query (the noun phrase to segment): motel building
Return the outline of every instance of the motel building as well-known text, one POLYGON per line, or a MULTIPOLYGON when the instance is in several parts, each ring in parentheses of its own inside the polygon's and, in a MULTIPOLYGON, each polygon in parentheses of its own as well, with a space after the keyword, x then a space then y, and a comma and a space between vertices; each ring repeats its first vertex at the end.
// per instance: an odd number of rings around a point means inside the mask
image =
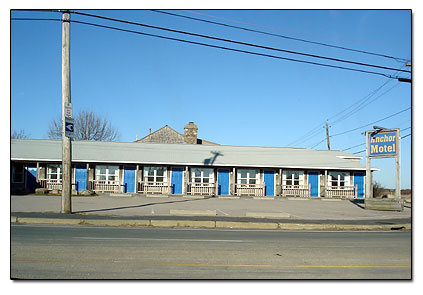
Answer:
MULTIPOLYGON (((230 146, 220 145, 197 138, 197 126, 191 122, 185 126, 185 134, 180 134, 167 125, 143 138, 134 142, 112 142, 72 141, 72 188, 75 194, 88 190, 98 194, 109 193, 140 195, 159 194, 174 196, 196 195, 201 196, 277 197, 320 198, 332 198, 353 199, 365 197, 366 166, 360 163, 361 157, 341 151, 298 148, 242 146, 230 146)), ((33 193, 37 187, 60 191, 62 187, 61 161, 62 157, 62 140, 11 139, 11 193, 33 193)))

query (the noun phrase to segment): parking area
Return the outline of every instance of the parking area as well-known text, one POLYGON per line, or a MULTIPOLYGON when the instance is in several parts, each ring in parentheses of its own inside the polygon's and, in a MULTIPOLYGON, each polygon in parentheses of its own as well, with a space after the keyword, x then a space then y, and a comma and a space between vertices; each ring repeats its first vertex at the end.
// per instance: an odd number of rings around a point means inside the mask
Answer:
MULTIPOLYGON (((241 198, 237 199, 230 198, 226 199, 213 197, 209 198, 189 198, 180 196, 176 197, 116 196, 97 196, 93 197, 72 197, 72 213, 123 216, 163 216, 179 214, 184 215, 208 215, 238 217, 254 216, 259 217, 266 214, 278 216, 282 218, 324 220, 374 219, 393 218, 406 218, 411 217, 411 203, 406 203, 402 212, 365 210, 363 201, 312 199, 292 199, 288 198, 268 199, 241 198)), ((41 196, 33 195, 19 196, 11 195, 11 212, 43 212, 60 213, 61 207, 61 196, 41 196)))

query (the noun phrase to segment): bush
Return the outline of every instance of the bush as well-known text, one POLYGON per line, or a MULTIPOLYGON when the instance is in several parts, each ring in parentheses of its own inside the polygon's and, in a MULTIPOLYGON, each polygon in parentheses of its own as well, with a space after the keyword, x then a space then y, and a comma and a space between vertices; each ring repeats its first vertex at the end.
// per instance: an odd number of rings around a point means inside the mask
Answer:
POLYGON ((373 197, 376 198, 381 197, 387 193, 387 189, 384 188, 380 183, 376 182, 374 182, 373 185, 373 197))

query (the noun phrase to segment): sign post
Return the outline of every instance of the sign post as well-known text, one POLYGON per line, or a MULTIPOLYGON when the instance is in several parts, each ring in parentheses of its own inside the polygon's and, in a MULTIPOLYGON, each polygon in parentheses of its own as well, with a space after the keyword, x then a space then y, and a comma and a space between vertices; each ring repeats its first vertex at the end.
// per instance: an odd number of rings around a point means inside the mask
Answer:
POLYGON ((400 129, 390 129, 378 128, 375 126, 373 131, 366 131, 366 194, 365 205, 366 209, 387 210, 403 210, 400 193, 400 129), (393 206, 389 205, 389 201, 383 201, 374 199, 372 185, 371 159, 376 158, 392 158, 396 158, 396 181, 395 198, 394 202, 391 202, 393 206), (400 206, 398 209, 398 203, 400 206))

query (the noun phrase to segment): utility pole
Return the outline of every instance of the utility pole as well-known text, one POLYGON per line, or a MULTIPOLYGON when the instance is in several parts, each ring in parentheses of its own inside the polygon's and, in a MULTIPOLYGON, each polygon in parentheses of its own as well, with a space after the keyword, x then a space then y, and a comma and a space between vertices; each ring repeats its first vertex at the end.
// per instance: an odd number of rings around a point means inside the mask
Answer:
POLYGON ((326 134, 327 140, 328 150, 330 150, 330 145, 329 136, 329 132, 328 121, 326 121, 326 134))
POLYGON ((71 155, 71 139, 65 135, 65 104, 71 103, 70 90, 70 21, 69 23, 70 15, 66 10, 62 15, 62 178, 62 192, 61 213, 72 213, 71 204, 72 185, 71 155))

